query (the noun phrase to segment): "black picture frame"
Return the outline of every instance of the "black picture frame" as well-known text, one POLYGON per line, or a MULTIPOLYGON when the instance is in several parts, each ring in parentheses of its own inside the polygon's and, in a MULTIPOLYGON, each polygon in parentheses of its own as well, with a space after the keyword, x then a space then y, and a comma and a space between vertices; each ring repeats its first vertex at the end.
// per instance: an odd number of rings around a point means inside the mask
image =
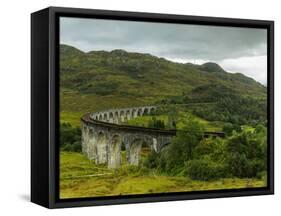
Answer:
POLYGON ((213 198, 274 194, 274 21, 238 19, 194 16, 163 14, 131 12, 102 10, 85 9, 50 7, 36 12, 31 15, 31 201, 48 208, 54 208, 118 204, 151 202, 213 198), (59 17, 74 17, 97 18, 117 20, 124 20, 169 23, 174 23, 239 27, 256 28, 263 28, 267 29, 267 80, 268 98, 267 102, 268 108, 268 186, 264 188, 252 188, 209 191, 169 193, 161 194, 132 195, 109 197, 65 199, 59 199, 58 195, 59 183, 59 158, 58 154, 59 148, 59 80, 58 72, 59 62, 59 17))

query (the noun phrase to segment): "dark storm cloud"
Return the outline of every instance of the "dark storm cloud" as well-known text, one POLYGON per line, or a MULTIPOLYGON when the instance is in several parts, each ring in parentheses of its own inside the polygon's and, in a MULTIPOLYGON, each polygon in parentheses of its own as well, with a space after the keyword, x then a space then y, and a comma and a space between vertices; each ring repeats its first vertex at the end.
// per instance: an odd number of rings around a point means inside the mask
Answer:
MULTIPOLYGON (((228 59, 234 60, 237 59, 261 56, 266 56, 266 31, 261 29, 243 28, 223 27, 192 25, 171 24, 140 22, 102 20, 92 19, 61 18, 61 43, 72 45, 84 51, 99 50, 107 50, 122 49, 133 52, 149 53, 158 56, 181 62, 186 62, 192 60, 198 60, 198 62, 210 61, 223 62, 228 59)), ((261 68, 259 73, 267 73, 261 68)), ((242 67, 240 72, 244 73, 242 67)), ((259 81, 264 82, 264 80, 259 81)))

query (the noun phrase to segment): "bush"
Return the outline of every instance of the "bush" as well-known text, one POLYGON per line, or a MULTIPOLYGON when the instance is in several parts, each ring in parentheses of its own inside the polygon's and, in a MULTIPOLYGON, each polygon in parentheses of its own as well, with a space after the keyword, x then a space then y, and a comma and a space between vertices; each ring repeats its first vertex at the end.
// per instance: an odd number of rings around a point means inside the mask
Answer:
POLYGON ((225 177, 225 168, 223 165, 219 164, 213 162, 208 160, 204 160, 200 159, 201 160, 196 159, 198 160, 191 160, 186 163, 185 168, 185 173, 191 178, 195 180, 203 180, 203 181, 216 179, 220 178, 225 177))
POLYGON ((109 95, 113 93, 118 89, 119 85, 118 83, 112 82, 101 82, 103 83, 99 83, 93 84, 91 83, 80 87, 79 90, 81 93, 88 94, 95 94, 104 96, 105 95, 109 95))
POLYGON ((72 146, 72 151, 75 152, 81 152, 82 151, 80 142, 77 141, 73 143, 72 146))
POLYGON ((60 126, 60 146, 62 150, 66 151, 81 152, 81 131, 79 127, 74 128, 68 123, 62 123, 60 126))
POLYGON ((65 143, 67 144, 65 144, 60 148, 64 151, 72 151, 72 145, 69 143, 65 143))
POLYGON ((244 130, 240 133, 235 133, 227 140, 226 145, 227 153, 228 153, 226 162, 230 173, 233 176, 245 178, 243 177, 257 177, 260 172, 266 170, 267 156, 266 131, 260 127, 252 131, 244 130))
POLYGON ((211 137, 209 138, 207 138, 200 141, 193 151, 193 158, 196 159, 203 159, 207 157, 214 162, 223 163, 225 162, 226 148, 225 142, 224 139, 211 137))
POLYGON ((240 132, 241 132, 241 128, 240 126, 236 124, 235 124, 228 123, 224 124, 223 128, 223 132, 225 132, 225 134, 229 136, 232 135, 233 131, 240 132))
POLYGON ((157 168, 159 166, 160 154, 155 152, 154 149, 152 152, 148 154, 147 158, 145 159, 143 165, 144 163, 144 166, 151 169, 153 168, 157 168))
POLYGON ((237 153, 233 153, 228 156, 227 167, 227 169, 232 176, 243 178, 244 177, 250 177, 248 174, 249 168, 249 164, 245 155, 246 154, 240 154, 236 152, 237 153))
POLYGON ((165 128, 165 124, 163 120, 159 120, 155 118, 157 117, 153 116, 152 119, 150 119, 148 123, 148 127, 153 128, 158 128, 163 129, 165 128))

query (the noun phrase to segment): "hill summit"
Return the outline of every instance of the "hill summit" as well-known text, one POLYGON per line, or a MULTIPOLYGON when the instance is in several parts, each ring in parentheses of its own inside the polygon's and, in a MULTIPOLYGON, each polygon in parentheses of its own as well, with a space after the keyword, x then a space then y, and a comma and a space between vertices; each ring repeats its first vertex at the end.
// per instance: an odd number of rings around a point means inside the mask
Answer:
POLYGON ((201 65, 202 70, 209 72, 226 72, 221 66, 216 63, 212 62, 208 62, 201 65))

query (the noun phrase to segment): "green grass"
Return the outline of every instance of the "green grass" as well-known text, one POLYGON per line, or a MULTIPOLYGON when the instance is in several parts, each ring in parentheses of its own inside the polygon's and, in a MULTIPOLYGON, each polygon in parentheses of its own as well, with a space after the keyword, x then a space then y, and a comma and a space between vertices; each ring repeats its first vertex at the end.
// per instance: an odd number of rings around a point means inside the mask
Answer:
MULTIPOLYGON (((81 153, 65 152, 60 152, 60 198, 70 198, 93 197, 116 195, 135 194, 163 193, 168 192, 193 191, 209 190, 232 189, 237 188, 262 187, 266 185, 266 181, 261 179, 240 179, 236 178, 232 179, 224 179, 213 181, 194 181, 184 177, 173 177, 161 175, 151 172, 143 171, 137 167, 131 166, 123 162, 121 168, 117 170, 107 169, 106 165, 97 165, 93 162, 89 160, 81 153)), ((126 154, 122 153, 122 159, 124 160, 126 154)))
POLYGON ((243 130, 251 132, 254 132, 255 128, 251 126, 247 125, 243 125, 242 128, 243 130))
MULTIPOLYGON (((177 126, 178 129, 182 129, 184 125, 184 121, 187 117, 192 115, 193 118, 197 121, 201 123, 204 127, 206 131, 211 131, 213 132, 218 131, 222 131, 222 128, 224 123, 222 122, 217 121, 211 122, 196 116, 188 112, 180 112, 177 126)), ((148 127, 148 123, 152 118, 152 116, 139 116, 141 117, 137 117, 128 121, 127 124, 132 125, 148 127)), ((165 125, 168 125, 168 115, 156 115, 155 117, 159 120, 160 120, 164 121, 165 125)))
POLYGON ((211 131, 213 132, 218 131, 222 131, 223 124, 224 124, 223 122, 215 121, 211 122, 199 117, 194 115, 189 112, 180 112, 180 116, 178 126, 179 129, 183 128, 184 124, 184 120, 189 116, 191 116, 197 121, 203 125, 206 131, 211 131))
MULTIPOLYGON (((152 118, 153 117, 148 115, 146 116, 140 116, 129 120, 128 122, 124 123, 125 124, 138 126, 147 127, 149 122, 152 118)), ((156 115, 158 116, 154 116, 159 120, 165 121, 164 122, 166 126, 168 123, 168 116, 166 115, 156 115)))
POLYGON ((101 111, 114 108, 124 108, 129 107, 149 105, 154 103, 155 101, 163 99, 163 96, 146 96, 140 97, 133 95, 107 95, 103 96, 92 94, 80 94, 73 90, 66 89, 61 87, 60 104, 60 109, 64 112, 74 112, 81 113, 101 111))
POLYGON ((69 123, 74 127, 80 127, 81 125, 81 120, 80 120, 83 114, 84 114, 86 113, 78 112, 68 112, 62 111, 64 112, 60 112, 60 121, 63 123, 69 123))

